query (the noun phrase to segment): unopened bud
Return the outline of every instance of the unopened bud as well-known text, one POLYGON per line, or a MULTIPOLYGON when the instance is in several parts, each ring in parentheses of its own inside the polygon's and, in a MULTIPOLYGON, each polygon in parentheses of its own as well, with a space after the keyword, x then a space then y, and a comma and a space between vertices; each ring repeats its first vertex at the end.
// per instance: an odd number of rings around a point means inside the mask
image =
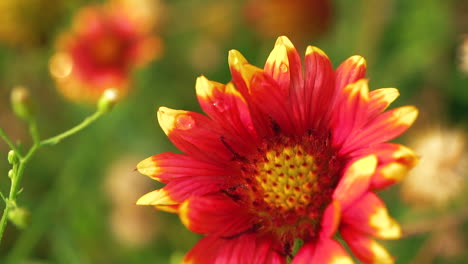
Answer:
POLYGON ((9 220, 19 228, 23 229, 29 225, 31 216, 30 212, 27 209, 19 207, 14 207, 10 212, 9 210, 8 216, 9 220))
POLYGON ((10 169, 8 172, 8 177, 11 179, 13 176, 13 172, 14 174, 13 169, 10 169))
POLYGON ((15 154, 14 150, 10 150, 8 153, 8 160, 9 164, 15 164, 17 161, 16 152, 15 154))
POLYGON ((28 90, 22 86, 18 86, 14 87, 11 93, 11 102, 14 113, 20 118, 24 120, 30 120, 33 115, 33 108, 31 99, 30 94, 28 90))
POLYGON ((99 100, 98 105, 98 110, 102 112, 108 112, 112 110, 116 103, 118 98, 118 91, 115 89, 109 89, 105 90, 99 100))

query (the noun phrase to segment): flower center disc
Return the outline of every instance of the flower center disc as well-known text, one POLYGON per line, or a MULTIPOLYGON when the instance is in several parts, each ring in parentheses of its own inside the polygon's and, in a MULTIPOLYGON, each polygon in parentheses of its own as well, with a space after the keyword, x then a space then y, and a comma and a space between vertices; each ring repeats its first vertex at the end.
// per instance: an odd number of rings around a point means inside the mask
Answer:
POLYGON ((254 177, 263 194, 263 199, 270 208, 280 212, 285 212, 293 210, 299 213, 305 213, 306 209, 311 202, 312 195, 317 189, 317 168, 314 157, 306 152, 300 145, 280 147, 267 151, 263 160, 256 163, 257 172, 254 177))
POLYGON ((111 64, 117 62, 120 58, 120 56, 123 56, 122 51, 122 45, 116 37, 112 36, 104 36, 98 41, 93 48, 93 53, 96 59, 99 63, 104 65, 111 64))
POLYGON ((280 136, 262 143, 252 155, 246 157, 241 168, 243 176, 242 188, 238 188, 225 192, 235 199, 244 200, 251 204, 249 209, 257 218, 258 224, 264 232, 273 232, 284 240, 288 237, 292 239, 297 238, 309 240, 317 236, 323 212, 332 200, 332 196, 340 177, 344 159, 340 158, 330 143, 330 137, 328 133, 321 134, 315 134, 311 132, 301 137, 293 138, 280 136))

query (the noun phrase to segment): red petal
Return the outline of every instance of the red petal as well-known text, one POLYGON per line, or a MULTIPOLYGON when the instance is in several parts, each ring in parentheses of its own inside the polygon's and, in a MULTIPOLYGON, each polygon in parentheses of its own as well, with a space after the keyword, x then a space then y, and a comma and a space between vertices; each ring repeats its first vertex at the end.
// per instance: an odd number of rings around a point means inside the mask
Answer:
POLYGON ((232 175, 236 173, 235 169, 224 166, 220 166, 219 164, 211 163, 199 160, 187 155, 165 152, 167 153, 161 153, 150 157, 140 162, 137 166, 138 171, 143 174, 151 177, 161 182, 166 183, 175 178, 188 177, 205 176, 222 177, 228 175, 232 175))
MULTIPOLYGON (((349 139, 351 133, 360 128, 367 122, 367 112, 369 101, 369 94, 368 83, 366 79, 361 79, 348 85, 341 91, 341 97, 337 99, 335 108, 333 112, 333 121, 334 131, 333 140, 335 145, 342 146, 344 142, 349 139)), ((348 150, 344 145, 341 149, 341 151, 348 150)), ((344 152, 339 154, 345 154, 344 152)))
POLYGON ((340 223, 341 213, 341 207, 339 203, 340 202, 334 201, 325 209, 322 219, 322 221, 321 236, 326 237, 332 237, 335 233, 340 223))
POLYGON ((235 178, 220 177, 206 176, 199 176, 195 177, 189 177, 177 178, 170 181, 164 188, 168 193, 175 201, 182 202, 191 197, 196 196, 204 195, 210 193, 218 193, 222 190, 228 188, 233 185, 235 185, 235 178))
POLYGON ((187 264, 231 264, 235 263, 262 264, 286 264, 286 258, 279 255, 274 248, 272 241, 260 238, 253 234, 248 235, 244 235, 231 239, 224 239, 213 236, 208 236, 201 239, 186 255, 182 263, 187 264))
POLYGON ((340 228, 341 234, 353 252, 363 263, 368 264, 393 264, 394 260, 387 251, 387 250, 374 240, 354 229, 348 226, 344 226, 340 228))
POLYGON ((269 135, 273 135, 277 133, 275 126, 278 125, 281 132, 290 135, 297 133, 296 119, 292 116, 290 99, 289 96, 289 90, 281 90, 277 83, 272 78, 265 74, 257 74, 252 80, 252 84, 250 94, 251 101, 261 112, 263 117, 269 117, 270 126, 268 127, 269 135))
POLYGON ((384 143, 373 149, 377 149, 375 153, 379 160, 376 172, 371 181, 371 188, 381 189, 400 181, 405 177, 410 169, 417 165, 419 158, 412 150, 400 144, 389 143, 384 143))
POLYGON ((357 80, 365 78, 366 68, 366 62, 364 58, 360 56, 356 55, 349 58, 342 63, 337 69, 335 74, 336 80, 335 88, 337 92, 337 96, 341 96, 341 90, 349 84, 356 82, 357 80))
POLYGON ((345 171, 333 194, 333 199, 339 202, 344 211, 350 205, 358 198, 368 190, 371 178, 375 171, 377 163, 377 159, 375 155, 369 155, 364 157, 357 160, 352 161, 345 171))
POLYGON ((231 82, 226 85, 208 80, 206 77, 202 76, 197 79, 196 85, 197 97, 202 108, 214 121, 222 126, 224 130, 228 131, 232 135, 239 138, 239 142, 250 142, 244 146, 247 146, 257 140, 256 133, 245 98, 236 89, 231 82))
POLYGON ((375 117, 386 109, 399 95, 399 91, 395 88, 380 88, 382 89, 377 89, 372 91, 369 93, 370 101, 368 107, 368 118, 371 119, 375 118, 375 117))
POLYGON ((408 129, 414 122, 418 114, 418 110, 413 106, 405 106, 387 111, 375 118, 375 119, 358 131, 349 136, 349 139, 346 143, 346 150, 349 152, 364 146, 375 145, 395 138, 408 129))
POLYGON ((197 158, 213 162, 228 163, 235 155, 232 150, 237 146, 236 142, 230 142, 231 150, 224 144, 232 139, 226 138, 221 129, 214 121, 203 115, 198 113, 187 111, 169 109, 165 107, 161 107, 158 112, 158 121, 164 131, 172 142, 182 151, 197 158))
POLYGON ((316 47, 308 46, 306 51, 305 62, 305 83, 304 87, 296 91, 297 107, 301 107, 301 110, 304 122, 304 126, 308 129, 324 128, 329 127, 331 106, 333 105, 334 88, 335 82, 333 69, 329 59, 325 53, 316 47))
POLYGON ((317 242, 317 244, 309 243, 305 244, 299 251, 290 264, 352 264, 354 263, 351 258, 344 249, 339 243, 332 239, 326 238, 328 239, 322 239, 317 242))
POLYGON ((358 200, 350 207, 343 211, 342 216, 342 222, 357 230, 382 239, 396 239, 401 237, 401 231, 400 227, 395 220, 390 217, 384 203, 373 193, 369 192, 358 200))
POLYGON ((203 234, 215 234, 221 237, 227 238, 247 232, 252 232, 254 224, 253 222, 255 218, 246 212, 244 208, 225 195, 221 194, 198 196, 187 199, 179 208, 179 215, 184 225, 193 232, 203 234))
POLYGON ((256 107, 256 105, 251 104, 252 99, 250 95, 252 87, 253 87, 252 82, 253 78, 258 75, 265 75, 262 69, 249 64, 245 58, 236 50, 230 50, 228 59, 229 63, 233 82, 236 88, 242 95, 246 99, 252 118, 253 124, 260 138, 267 136, 267 137, 272 135, 271 127, 271 120, 256 107))

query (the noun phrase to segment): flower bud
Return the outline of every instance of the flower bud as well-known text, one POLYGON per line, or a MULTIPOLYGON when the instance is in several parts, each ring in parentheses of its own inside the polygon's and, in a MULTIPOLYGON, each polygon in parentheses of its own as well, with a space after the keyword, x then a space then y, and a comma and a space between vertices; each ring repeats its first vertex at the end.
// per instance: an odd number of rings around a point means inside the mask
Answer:
POLYGON ((11 93, 11 102, 14 113, 20 118, 24 120, 28 120, 32 118, 34 113, 32 104, 30 94, 28 90, 22 86, 18 86, 14 87, 11 93))
POLYGON ((98 105, 98 110, 101 112, 108 112, 112 110, 116 103, 118 98, 118 93, 116 89, 109 89, 105 90, 99 100, 98 105))
POLYGON ((8 177, 11 179, 12 178, 14 173, 13 170, 14 169, 10 169, 8 172, 8 177))
POLYGON ((10 212, 9 210, 8 216, 9 220, 19 228, 23 229, 24 228, 28 226, 30 221, 31 216, 29 211, 27 209, 19 207, 14 207, 10 212))
POLYGON ((8 160, 9 164, 14 164, 18 161, 17 160, 16 154, 14 150, 10 150, 8 153, 8 160))

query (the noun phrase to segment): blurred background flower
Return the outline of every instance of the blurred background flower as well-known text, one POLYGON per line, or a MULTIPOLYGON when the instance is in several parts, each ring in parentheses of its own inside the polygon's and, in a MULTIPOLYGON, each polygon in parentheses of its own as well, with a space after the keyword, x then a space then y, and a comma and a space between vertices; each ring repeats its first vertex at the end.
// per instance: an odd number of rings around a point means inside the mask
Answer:
POLYGON ((158 218, 158 215, 153 213, 145 208, 137 206, 135 202, 143 192, 151 190, 152 182, 149 178, 141 177, 134 171, 136 162, 139 162, 138 157, 125 154, 129 156, 122 157, 113 162, 107 172, 105 183, 105 190, 109 199, 111 208, 109 220, 109 225, 116 240, 125 247, 142 247, 148 245, 161 228, 161 222, 158 218))
POLYGON ((147 16, 141 13, 137 7, 115 4, 116 5, 90 6, 79 10, 74 19, 74 23, 70 31, 59 37, 57 43, 57 53, 50 59, 50 71, 55 80, 60 91, 68 98, 79 101, 94 101, 99 98, 104 90, 111 88, 117 89, 122 97, 129 91, 131 72, 135 66, 144 65, 156 56, 161 50, 161 42, 159 38, 150 35, 150 30, 154 24, 147 16))
POLYGON ((442 207, 454 200, 467 188, 468 155, 467 134, 462 130, 439 127, 424 130, 413 134, 409 144, 415 151, 421 155, 420 164, 414 169, 409 174, 402 184, 402 196, 405 201, 414 206, 421 207, 442 207))

